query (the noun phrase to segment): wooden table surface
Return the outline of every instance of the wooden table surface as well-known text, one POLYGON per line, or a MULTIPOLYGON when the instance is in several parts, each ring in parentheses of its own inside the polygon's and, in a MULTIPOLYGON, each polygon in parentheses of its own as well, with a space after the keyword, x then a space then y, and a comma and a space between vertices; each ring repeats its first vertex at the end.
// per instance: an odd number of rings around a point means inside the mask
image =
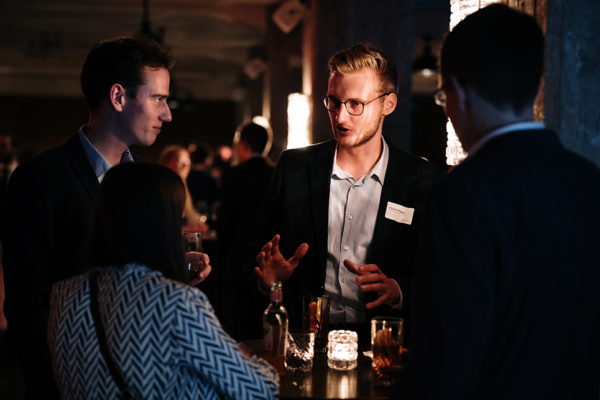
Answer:
MULTIPOLYGON (((389 399, 390 387, 379 384, 375 375, 371 368, 371 359, 359 352, 358 365, 356 369, 347 371, 338 371, 328 367, 326 352, 317 352, 314 359, 312 371, 306 372, 294 372, 286 371, 286 374, 280 377, 280 399, 355 399, 359 400, 374 399, 389 399)), ((262 353, 262 340, 242 341, 257 354, 262 353)))

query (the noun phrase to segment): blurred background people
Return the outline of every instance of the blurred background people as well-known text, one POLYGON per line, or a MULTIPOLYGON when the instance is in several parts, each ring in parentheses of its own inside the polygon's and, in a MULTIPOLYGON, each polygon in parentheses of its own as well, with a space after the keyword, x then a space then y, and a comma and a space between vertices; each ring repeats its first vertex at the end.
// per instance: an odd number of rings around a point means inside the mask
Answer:
POLYGON ((209 225, 215 221, 216 217, 216 205, 218 198, 218 185, 217 181, 210 173, 213 162, 213 155, 208 146, 204 144, 197 144, 194 152, 190 151, 191 165, 191 169, 187 178, 187 186, 196 210, 204 215, 208 215, 208 221, 209 225))
POLYGON ((218 312, 224 325, 235 338, 242 339, 260 337, 260 332, 253 331, 251 327, 256 325, 247 319, 255 320, 267 305, 256 298, 254 290, 248 290, 247 285, 242 284, 242 265, 244 254, 254 228, 274 168, 264 157, 271 145, 272 135, 263 126, 253 123, 248 123, 240 128, 235 134, 233 148, 233 158, 237 161, 237 165, 226 171, 222 178, 220 202, 217 227, 219 246, 219 285, 222 290, 218 308, 218 312))
POLYGON ((185 231, 206 233, 210 230, 207 221, 207 216, 199 213, 194 206, 193 201, 187 186, 187 179, 191 169, 191 161, 189 152, 183 146, 175 145, 169 145, 162 150, 159 156, 158 163, 167 167, 176 172, 184 184, 186 193, 186 200, 184 214, 185 223, 183 228, 185 231))
POLYGON ((119 399, 119 388, 107 365, 112 363, 134 399, 209 399, 216 398, 243 399, 275 399, 278 392, 276 372, 265 360, 245 356, 232 338, 223 331, 206 296, 199 290, 190 285, 184 260, 181 217, 187 196, 184 184, 174 172, 160 165, 148 164, 119 165, 108 172, 99 189, 89 249, 89 272, 58 282, 52 290, 48 337, 58 386, 63 399, 119 399), (97 301, 98 320, 94 320, 93 300, 97 301), (89 287, 95 283, 98 289, 94 294, 89 287), (101 351, 102 343, 106 349, 105 355, 101 351), (96 334, 99 329, 105 337, 96 334))

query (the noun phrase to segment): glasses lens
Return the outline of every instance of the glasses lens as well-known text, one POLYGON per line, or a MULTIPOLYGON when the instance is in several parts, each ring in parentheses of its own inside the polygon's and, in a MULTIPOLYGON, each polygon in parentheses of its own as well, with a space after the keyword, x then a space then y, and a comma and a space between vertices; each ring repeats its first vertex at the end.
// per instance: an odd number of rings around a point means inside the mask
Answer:
POLYGON ((345 104, 347 111, 352 115, 358 115, 362 114, 364 105, 363 103, 355 100, 347 100, 345 104))
POLYGON ((324 100, 324 104, 326 108, 330 111, 337 111, 342 103, 339 100, 334 97, 325 97, 324 100))

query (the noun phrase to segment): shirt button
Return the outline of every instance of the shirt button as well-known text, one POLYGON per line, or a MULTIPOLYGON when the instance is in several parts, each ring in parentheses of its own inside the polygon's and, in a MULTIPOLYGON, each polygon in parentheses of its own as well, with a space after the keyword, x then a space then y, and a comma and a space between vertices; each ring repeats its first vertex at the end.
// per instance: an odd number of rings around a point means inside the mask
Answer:
POLYGON ((353 217, 352 214, 349 214, 348 217, 349 220, 352 220, 353 217))
POLYGON ((349 247, 346 245, 344 247, 345 252, 346 251, 347 251, 349 247))

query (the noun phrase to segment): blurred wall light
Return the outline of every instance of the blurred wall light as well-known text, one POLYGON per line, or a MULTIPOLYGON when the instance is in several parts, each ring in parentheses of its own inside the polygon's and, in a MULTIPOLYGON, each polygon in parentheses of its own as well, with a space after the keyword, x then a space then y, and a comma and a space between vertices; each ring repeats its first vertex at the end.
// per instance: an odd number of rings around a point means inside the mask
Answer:
POLYGON ((297 148, 306 146, 310 144, 309 131, 309 125, 310 109, 308 96, 301 93, 293 93, 288 96, 288 106, 287 110, 288 120, 288 130, 287 149, 297 148))
MULTIPOLYGON (((494 3, 499 3, 499 0, 450 0, 450 9, 451 13, 450 18, 450 31, 467 16, 481 8, 494 3)), ((450 121, 448 119, 447 126, 447 131, 446 164, 449 165, 457 165, 465 159, 466 155, 450 121)))
POLYGON ((268 136, 268 140, 262 154, 265 158, 269 153, 271 149, 273 140, 273 132, 268 118, 262 115, 258 115, 252 118, 252 122, 258 125, 262 126, 267 130, 268 136))

